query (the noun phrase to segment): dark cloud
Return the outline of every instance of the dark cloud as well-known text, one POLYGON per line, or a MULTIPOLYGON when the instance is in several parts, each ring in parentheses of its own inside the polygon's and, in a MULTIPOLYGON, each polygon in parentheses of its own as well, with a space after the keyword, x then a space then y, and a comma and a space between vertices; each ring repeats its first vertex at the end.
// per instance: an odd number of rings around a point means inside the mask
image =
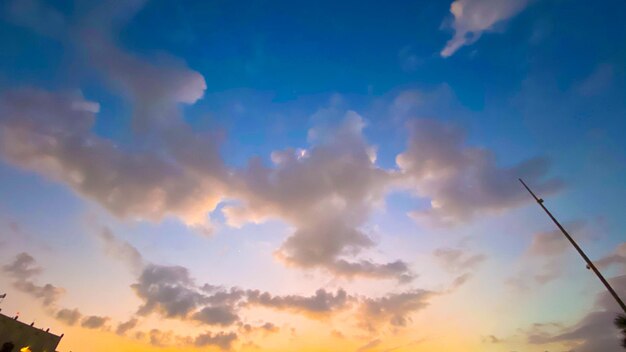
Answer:
POLYGON ((328 314, 346 308, 350 300, 350 298, 344 290, 340 289, 336 293, 328 292, 323 289, 318 289, 314 295, 309 297, 293 295, 281 296, 274 296, 267 292, 262 292, 254 290, 247 291, 247 303, 249 304, 262 306, 280 310, 287 310, 299 312, 310 315, 319 315, 328 314))
POLYGON ((57 287, 51 284, 46 284, 42 286, 36 284, 30 281, 24 280, 19 280, 14 283, 14 287, 21 291, 29 294, 35 298, 40 300, 44 306, 53 306, 66 291, 62 288, 57 287))
POLYGON ((3 270, 7 273, 13 277, 17 279, 28 279, 40 273, 41 273, 42 269, 38 266, 35 259, 27 253, 23 252, 16 256, 13 262, 9 264, 3 266, 3 270))
POLYGON ((32 256, 27 253, 20 253, 15 258, 13 262, 3 266, 3 270, 8 274, 14 278, 13 286, 18 290, 26 293, 41 301, 44 306, 53 306, 64 293, 64 289, 55 286, 51 284, 39 285, 30 280, 34 276, 38 275, 42 270, 37 264, 36 260, 32 256))
POLYGON ((233 332, 227 333, 221 332, 214 334, 208 332, 197 336, 194 341, 194 345, 198 347, 215 346, 219 347, 223 350, 229 350, 234 341, 237 339, 237 334, 233 332))
POLYGON ((472 219, 477 214, 500 211, 528 202, 532 199, 519 183, 518 178, 522 178, 537 192, 543 195, 551 194, 562 188, 561 180, 548 178, 550 162, 543 158, 535 158, 523 161, 513 166, 504 167, 498 166, 494 153, 487 149, 467 146, 465 133, 460 127, 434 120, 418 119, 409 124, 410 138, 407 150, 397 157, 397 163, 407 178, 408 186, 413 188, 419 196, 431 198, 431 208, 425 211, 413 212, 412 216, 418 219, 422 218, 440 225, 452 225, 472 219))
POLYGON ((82 315, 78 309, 69 309, 63 308, 65 309, 61 309, 56 313, 55 318, 58 320, 63 322, 68 325, 72 326, 74 325, 81 319, 82 315))
POLYGON ((148 342, 152 345, 158 347, 165 347, 174 346, 179 347, 193 344, 193 338, 189 336, 180 336, 175 334, 171 331, 164 331, 157 329, 152 329, 146 334, 148 338, 148 342))
POLYGON ((110 318, 109 317, 95 316, 86 316, 81 322, 81 327, 83 327, 89 329, 100 329, 105 327, 105 325, 110 318))
MULTIPOLYGON (((239 316, 241 308, 261 307, 303 315, 313 319, 327 318, 354 309, 358 314, 361 325, 372 330, 383 324, 390 324, 397 328, 406 325, 411 314, 425 307, 428 303, 429 299, 438 294, 430 291, 416 290, 392 294, 377 298, 351 296, 342 288, 334 292, 319 288, 313 295, 276 295, 258 290, 246 290, 234 287, 228 288, 208 284, 197 285, 186 268, 175 266, 148 265, 136 283, 131 286, 143 302, 138 311, 139 316, 154 313, 167 318, 172 318, 214 326, 230 327, 234 325, 239 326, 241 334, 259 331, 267 333, 275 331, 277 327, 270 323, 255 327, 247 323, 239 316)), ((451 290, 462 284, 467 278, 458 278, 453 284, 451 290)), ((161 331, 155 334, 161 340, 166 337, 161 331)))
POLYGON ((243 334, 249 334, 255 332, 262 332, 266 334, 275 333, 279 331, 281 329, 274 324, 270 322, 267 322, 259 326, 253 326, 249 324, 242 324, 239 329, 239 331, 243 334))
POLYGON ((206 306, 199 311, 194 314, 193 318, 205 324, 212 325, 228 326, 234 323, 240 319, 232 306, 206 306))
POLYGON ((157 312, 167 317, 174 317, 185 318, 188 314, 196 309, 198 305, 202 302, 204 295, 198 291, 186 268, 177 266, 160 266, 151 264, 146 267, 136 283, 131 286, 139 298, 145 301, 138 311, 138 315, 146 315, 153 312, 157 312))
MULTIPOLYGON (((613 325, 613 321, 618 313, 621 313, 621 309, 608 292, 601 292, 597 297, 595 308, 573 325, 564 327, 560 325, 544 327, 538 325, 527 334, 528 343, 540 345, 559 342, 571 345, 576 352, 616 351, 617 352, 622 350, 620 343, 620 331, 613 325)), ((626 276, 619 276, 610 280, 611 284, 617 292, 626 292, 626 276)))
POLYGON ((139 320, 135 318, 131 318, 131 319, 125 322, 118 324, 118 325, 116 329, 116 334, 121 335, 123 335, 130 330, 134 329, 137 325, 139 320))

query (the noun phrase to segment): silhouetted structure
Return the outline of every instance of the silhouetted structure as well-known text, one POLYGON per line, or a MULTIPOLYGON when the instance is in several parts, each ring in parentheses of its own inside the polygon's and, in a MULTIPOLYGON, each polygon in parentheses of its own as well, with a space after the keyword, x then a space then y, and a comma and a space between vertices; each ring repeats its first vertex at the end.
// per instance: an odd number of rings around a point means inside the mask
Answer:
POLYGON ((622 335, 622 348, 623 346, 626 350, 626 315, 618 315, 615 320, 614 322, 617 328, 621 331, 622 335))
POLYGON ((582 249, 571 236, 551 213, 544 205, 544 200, 536 196, 532 190, 528 187, 524 181, 520 178, 519 180, 536 201, 555 224, 560 230, 577 251, 587 264, 587 268, 593 271, 625 313, 626 313, 626 306, 622 300, 616 292, 589 258, 582 249))
POLYGON ((12 352, 15 346, 10 342, 7 342, 3 344, 0 350, 0 352, 12 352))
POLYGON ((28 347, 31 352, 54 352, 56 349, 63 335, 58 336, 38 328, 34 327, 34 324, 28 324, 20 322, 16 317, 9 317, 0 313, 0 346, 2 346, 0 352, 18 352, 23 348, 28 347))

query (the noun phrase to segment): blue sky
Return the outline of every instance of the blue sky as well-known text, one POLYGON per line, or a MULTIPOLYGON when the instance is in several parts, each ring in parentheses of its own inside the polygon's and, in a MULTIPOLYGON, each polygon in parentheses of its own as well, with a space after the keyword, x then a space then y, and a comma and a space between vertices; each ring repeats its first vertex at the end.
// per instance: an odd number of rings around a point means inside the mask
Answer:
POLYGON ((600 287, 575 255, 516 181, 524 176, 606 272, 620 292, 624 292, 626 168, 626 34, 624 1, 540 0, 374 1, 200 1, 126 0, 108 4, 89 1, 0 0, 0 251, 3 258, 0 289, 14 297, 2 306, 68 332, 60 350, 84 350, 93 338, 102 352, 115 345, 128 350, 207 349, 261 350, 456 351, 461 345, 472 351, 619 350, 612 334, 583 333, 610 329, 614 307, 607 305, 600 287), (446 318, 452 326, 472 325, 465 333, 447 338, 446 318), (171 302, 153 292, 172 285, 179 296, 171 302), (81 323, 90 316, 102 317, 103 325, 91 327, 81 323), (18 269, 30 266, 43 268, 37 277, 18 269), (252 290, 264 291, 275 299, 259 301, 252 290), (53 292, 38 290, 45 281, 58 288, 53 292), (68 309, 76 309, 76 320, 65 318, 68 309), (117 329, 124 321, 134 322, 129 330, 117 329), (505 313, 511 321, 494 324, 505 313), (322 307, 317 292, 328 296, 322 307), (226 304, 215 297, 230 296, 226 304), (513 299, 520 307, 506 306, 513 299))

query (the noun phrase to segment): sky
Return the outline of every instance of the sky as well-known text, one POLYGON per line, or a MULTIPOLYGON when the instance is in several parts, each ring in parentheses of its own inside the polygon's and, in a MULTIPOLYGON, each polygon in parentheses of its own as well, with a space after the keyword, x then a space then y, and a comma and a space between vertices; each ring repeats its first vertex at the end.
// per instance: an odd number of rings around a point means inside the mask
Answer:
POLYGON ((1 0, 0 11, 0 293, 6 292, 1 312, 63 336, 58 351, 335 351, 620 352, 620 336, 612 321, 620 309, 519 182, 522 177, 582 245, 619 294, 626 298, 626 139, 626 26, 622 25, 626 4, 620 0, 593 2, 581 0, 304 1, 26 0, 1 0))

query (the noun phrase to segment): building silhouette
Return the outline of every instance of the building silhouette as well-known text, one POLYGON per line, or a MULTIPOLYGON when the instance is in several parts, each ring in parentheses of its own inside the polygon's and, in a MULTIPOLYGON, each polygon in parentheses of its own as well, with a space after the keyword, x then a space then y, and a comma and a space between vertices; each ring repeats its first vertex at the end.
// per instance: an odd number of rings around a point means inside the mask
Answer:
POLYGON ((58 336, 51 333, 47 330, 43 330, 36 327, 32 324, 27 324, 19 321, 17 317, 9 317, 0 313, 0 352, 18 352, 22 351, 41 352, 54 352, 56 349, 63 335, 58 336))

